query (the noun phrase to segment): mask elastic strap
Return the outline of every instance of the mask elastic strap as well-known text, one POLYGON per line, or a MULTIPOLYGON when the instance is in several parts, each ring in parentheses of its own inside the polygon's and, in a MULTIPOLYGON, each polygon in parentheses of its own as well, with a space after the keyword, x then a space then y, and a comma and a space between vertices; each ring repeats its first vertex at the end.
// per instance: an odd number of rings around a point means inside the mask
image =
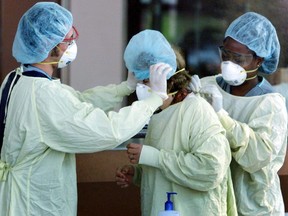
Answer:
POLYGON ((186 70, 187 69, 183 68, 179 70, 174 73, 171 77, 177 74, 186 70))
POLYGON ((37 64, 49 65, 54 64, 58 64, 60 62, 41 62, 37 64))
MULTIPOLYGON (((251 73, 257 71, 259 67, 258 67, 255 69, 246 71, 246 73, 251 73)), ((249 80, 253 79, 257 77, 257 73, 255 76, 248 78, 245 80, 249 80)))
POLYGON ((166 95, 171 96, 172 96, 178 93, 178 91, 174 91, 176 92, 169 93, 166 95))
POLYGON ((249 70, 245 70, 246 73, 251 73, 257 71, 259 67, 255 68, 257 69, 249 70))
MULTIPOLYGON (((48 65, 57 64, 60 62, 41 62, 37 64, 48 65)), ((57 44, 56 48, 61 51, 61 50, 57 44)))
POLYGON ((257 76, 256 74, 255 76, 248 78, 245 80, 250 80, 256 78, 257 76))

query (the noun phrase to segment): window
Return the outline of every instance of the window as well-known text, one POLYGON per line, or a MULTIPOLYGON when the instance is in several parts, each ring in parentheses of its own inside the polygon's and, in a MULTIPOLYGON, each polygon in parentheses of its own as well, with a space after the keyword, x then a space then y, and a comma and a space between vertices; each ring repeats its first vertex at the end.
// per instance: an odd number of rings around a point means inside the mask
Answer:
POLYGON ((150 28, 161 31, 170 42, 181 47, 185 55, 187 67, 192 74, 197 74, 201 77, 219 73, 219 66, 220 60, 218 50, 218 46, 222 44, 225 31, 229 24, 236 18, 246 12, 253 11, 261 14, 267 17, 274 25, 277 31, 281 46, 281 53, 279 67, 287 67, 288 59, 287 48, 288 44, 287 40, 288 36, 287 25, 288 15, 287 11, 288 7, 288 1, 278 0, 273 1, 273 4, 268 1, 254 0, 193 0, 128 0, 128 40, 135 34, 144 29, 150 28))

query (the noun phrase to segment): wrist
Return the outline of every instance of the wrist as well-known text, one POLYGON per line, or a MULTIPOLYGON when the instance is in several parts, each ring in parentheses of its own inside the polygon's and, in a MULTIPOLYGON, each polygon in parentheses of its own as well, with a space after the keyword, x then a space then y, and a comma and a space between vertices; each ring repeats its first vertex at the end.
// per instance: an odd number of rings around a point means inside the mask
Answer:
POLYGON ((125 82, 127 87, 130 91, 130 92, 134 92, 136 89, 136 84, 132 83, 134 84, 129 83, 129 81, 127 81, 125 82))

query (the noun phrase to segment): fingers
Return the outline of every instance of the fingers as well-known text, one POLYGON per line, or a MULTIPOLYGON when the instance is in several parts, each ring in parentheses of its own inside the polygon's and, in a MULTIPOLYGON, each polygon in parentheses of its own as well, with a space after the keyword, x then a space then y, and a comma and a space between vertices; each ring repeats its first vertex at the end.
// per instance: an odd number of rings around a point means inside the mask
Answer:
POLYGON ((129 186, 131 183, 131 179, 133 178, 134 174, 134 170, 133 166, 129 165, 125 165, 125 166, 117 168, 116 170, 115 179, 116 184, 120 186, 121 188, 125 188, 129 186))
POLYGON ((161 66, 165 65, 165 63, 157 63, 155 64, 150 66, 150 71, 154 71, 153 72, 157 71, 160 72, 158 71, 161 66))
POLYGON ((167 67, 163 68, 162 73, 165 78, 167 77, 168 73, 169 73, 173 70, 171 66, 167 65, 169 66, 165 66, 167 67))
POLYGON ((126 180, 122 178, 120 178, 116 176, 115 179, 116 184, 122 188, 125 188, 129 186, 128 180, 126 180))
POLYGON ((215 85, 207 85, 203 87, 202 87, 200 92, 206 94, 207 94, 214 97, 222 95, 219 90, 215 85))
POLYGON ((208 85, 203 87, 202 88, 200 92, 200 93, 204 94, 204 98, 210 103, 216 112, 221 111, 219 110, 223 109, 223 97, 220 91, 217 87, 218 86, 212 85, 208 85))
POLYGON ((170 65, 163 63, 158 63, 150 66, 150 70, 152 73, 161 74, 163 75, 161 76, 165 76, 166 79, 167 74, 172 71, 172 67, 170 65))
POLYGON ((154 92, 160 96, 163 101, 164 101, 168 98, 167 91, 167 74, 173 69, 167 64, 163 63, 160 63, 150 66, 150 86, 153 91, 154 92))
POLYGON ((141 144, 131 143, 127 145, 127 153, 130 154, 138 154, 139 152, 139 151, 141 144))
POLYGON ((115 179, 116 184, 122 188, 130 186, 129 185, 128 180, 129 182, 129 180, 125 178, 122 178, 118 176, 116 176, 115 179))
POLYGON ((139 160, 142 149, 142 145, 141 144, 131 143, 127 145, 127 151, 128 157, 130 161, 130 163, 135 164, 139 163, 139 160))
POLYGON ((167 75, 172 69, 170 65, 166 64, 161 64, 161 66, 160 64, 158 68, 157 66, 156 72, 161 73, 164 75, 166 74, 167 75))
POLYGON ((198 91, 202 88, 200 79, 198 75, 193 75, 191 78, 191 84, 190 82, 189 86, 194 93, 200 92, 198 91))
POLYGON ((139 162, 139 155, 138 154, 134 154, 128 153, 128 157, 130 161, 130 163, 134 164, 138 164, 139 162))
POLYGON ((122 173, 120 174, 124 174, 126 176, 128 175, 133 176, 134 174, 134 167, 131 165, 126 165, 120 168, 118 168, 116 172, 118 171, 122 173))
POLYGON ((131 163, 133 164, 137 164, 139 162, 140 154, 129 154, 128 152, 128 157, 131 163))

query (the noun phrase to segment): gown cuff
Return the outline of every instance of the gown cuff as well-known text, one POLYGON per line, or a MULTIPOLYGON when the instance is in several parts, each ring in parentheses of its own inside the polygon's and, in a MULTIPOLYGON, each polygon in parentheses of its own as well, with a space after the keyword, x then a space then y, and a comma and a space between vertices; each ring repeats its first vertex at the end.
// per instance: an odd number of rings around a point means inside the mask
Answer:
POLYGON ((119 94, 124 96, 129 95, 135 91, 128 87, 127 81, 125 81, 121 82, 117 87, 117 91, 118 89, 119 94))
POLYGON ((145 145, 143 145, 142 150, 140 155, 139 164, 142 164, 159 168, 160 164, 159 163, 159 157, 160 151, 157 149, 153 147, 145 145))

